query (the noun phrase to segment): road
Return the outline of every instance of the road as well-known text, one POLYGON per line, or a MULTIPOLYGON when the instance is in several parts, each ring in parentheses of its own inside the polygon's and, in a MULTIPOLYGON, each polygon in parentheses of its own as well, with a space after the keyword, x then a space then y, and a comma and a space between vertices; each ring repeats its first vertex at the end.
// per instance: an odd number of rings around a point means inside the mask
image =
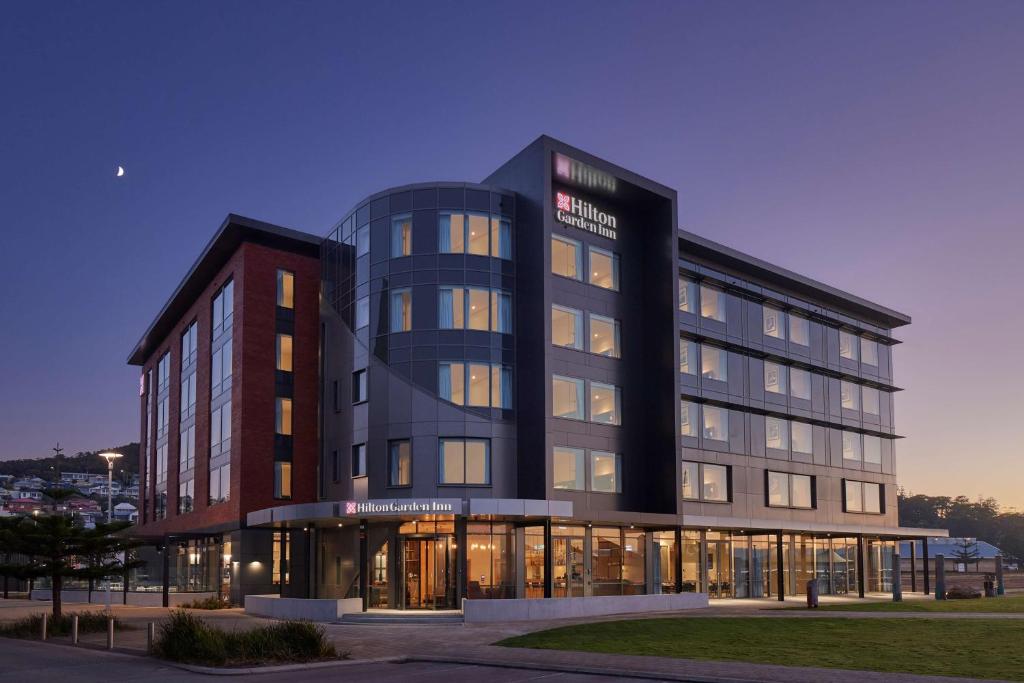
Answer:
MULTIPOLYGON (((4 683, 38 683, 42 681, 67 681, 77 683, 99 683, 144 681, 148 683, 178 683, 184 681, 208 681, 212 683, 225 683, 253 679, 251 675, 232 677, 203 675, 175 668, 149 658, 4 638, 0 638, 0 680, 4 683)), ((609 682, 611 677, 456 664, 414 663, 404 664, 372 662, 298 671, 258 674, 255 678, 256 683, 350 681, 382 683, 410 681, 417 683, 452 683, 467 682, 510 683, 526 681, 541 681, 557 683, 609 682)), ((616 678, 620 681, 641 681, 637 679, 616 678)))

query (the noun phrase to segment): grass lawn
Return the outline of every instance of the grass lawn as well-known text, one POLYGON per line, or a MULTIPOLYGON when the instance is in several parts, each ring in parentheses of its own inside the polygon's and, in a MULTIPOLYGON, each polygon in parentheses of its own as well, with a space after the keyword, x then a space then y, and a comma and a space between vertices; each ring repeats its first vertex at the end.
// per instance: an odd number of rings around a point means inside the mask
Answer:
MULTIPOLYGON (((822 604, 817 610, 822 611, 883 611, 906 612, 962 612, 985 613, 1024 613, 1024 595, 964 600, 937 600, 933 598, 908 600, 898 603, 890 602, 874 602, 851 604, 822 604)), ((807 609, 801 607, 796 609, 807 609)))
POLYGON ((499 645, 515 647, 763 663, 1001 679, 1024 681, 1024 652, 1018 645, 1024 641, 1024 620, 942 620, 908 619, 700 617, 613 621, 562 627, 502 640, 499 645))

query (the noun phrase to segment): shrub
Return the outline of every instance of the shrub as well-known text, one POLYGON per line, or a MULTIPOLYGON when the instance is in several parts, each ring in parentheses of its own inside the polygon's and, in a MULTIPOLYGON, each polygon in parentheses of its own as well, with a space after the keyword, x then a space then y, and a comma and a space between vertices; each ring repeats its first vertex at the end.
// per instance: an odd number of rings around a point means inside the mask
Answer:
POLYGON ((981 593, 977 590, 971 587, 958 585, 953 587, 946 592, 946 599, 976 599, 981 597, 981 593))
POLYGON ((220 609, 227 609, 231 607, 229 602, 217 596, 213 596, 203 599, 196 599, 189 603, 182 605, 182 607, 190 609, 217 610, 220 609))
MULTIPOLYGON (((0 624, 0 636, 16 638, 31 639, 40 638, 42 615, 36 614, 14 621, 0 624)), ((107 632, 107 616, 104 612, 96 611, 79 612, 79 634, 107 632)), ((47 627, 48 637, 56 637, 70 635, 72 628, 72 614, 64 614, 60 619, 56 620, 49 618, 47 627)), ((131 630, 125 624, 115 617, 114 622, 115 630, 131 630)))
POLYGON ((327 641, 323 627, 309 622, 297 621, 285 621, 245 631, 228 631, 209 625, 200 618, 180 608, 172 612, 168 620, 162 624, 154 646, 155 653, 162 658, 180 662, 221 666, 227 664, 256 664, 272 662, 300 662, 339 657, 334 646, 327 641))

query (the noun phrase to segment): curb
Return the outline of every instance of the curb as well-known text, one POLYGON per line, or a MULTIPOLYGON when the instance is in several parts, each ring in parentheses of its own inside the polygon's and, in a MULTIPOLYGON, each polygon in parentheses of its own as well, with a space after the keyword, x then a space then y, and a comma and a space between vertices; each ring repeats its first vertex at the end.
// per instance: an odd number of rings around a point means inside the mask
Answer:
POLYGON ((252 675, 289 672, 380 663, 403 663, 408 660, 404 657, 390 657, 367 659, 344 659, 306 663, 268 666, 246 667, 211 667, 178 663, 153 657, 149 659, 174 668, 206 675, 227 676, 252 675))

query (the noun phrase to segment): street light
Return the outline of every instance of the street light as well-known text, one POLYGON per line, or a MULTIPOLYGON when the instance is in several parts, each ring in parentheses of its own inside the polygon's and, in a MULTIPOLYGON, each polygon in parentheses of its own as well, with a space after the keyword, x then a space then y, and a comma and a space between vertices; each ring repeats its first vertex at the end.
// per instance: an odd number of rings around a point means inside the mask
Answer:
MULTIPOLYGON (((109 525, 112 521, 112 481, 113 465, 115 460, 122 457, 122 454, 114 452, 105 452, 98 455, 106 460, 108 467, 108 498, 107 521, 109 525)), ((106 610, 108 614, 111 612, 111 603, 110 580, 109 576, 105 577, 106 589, 106 610)))

